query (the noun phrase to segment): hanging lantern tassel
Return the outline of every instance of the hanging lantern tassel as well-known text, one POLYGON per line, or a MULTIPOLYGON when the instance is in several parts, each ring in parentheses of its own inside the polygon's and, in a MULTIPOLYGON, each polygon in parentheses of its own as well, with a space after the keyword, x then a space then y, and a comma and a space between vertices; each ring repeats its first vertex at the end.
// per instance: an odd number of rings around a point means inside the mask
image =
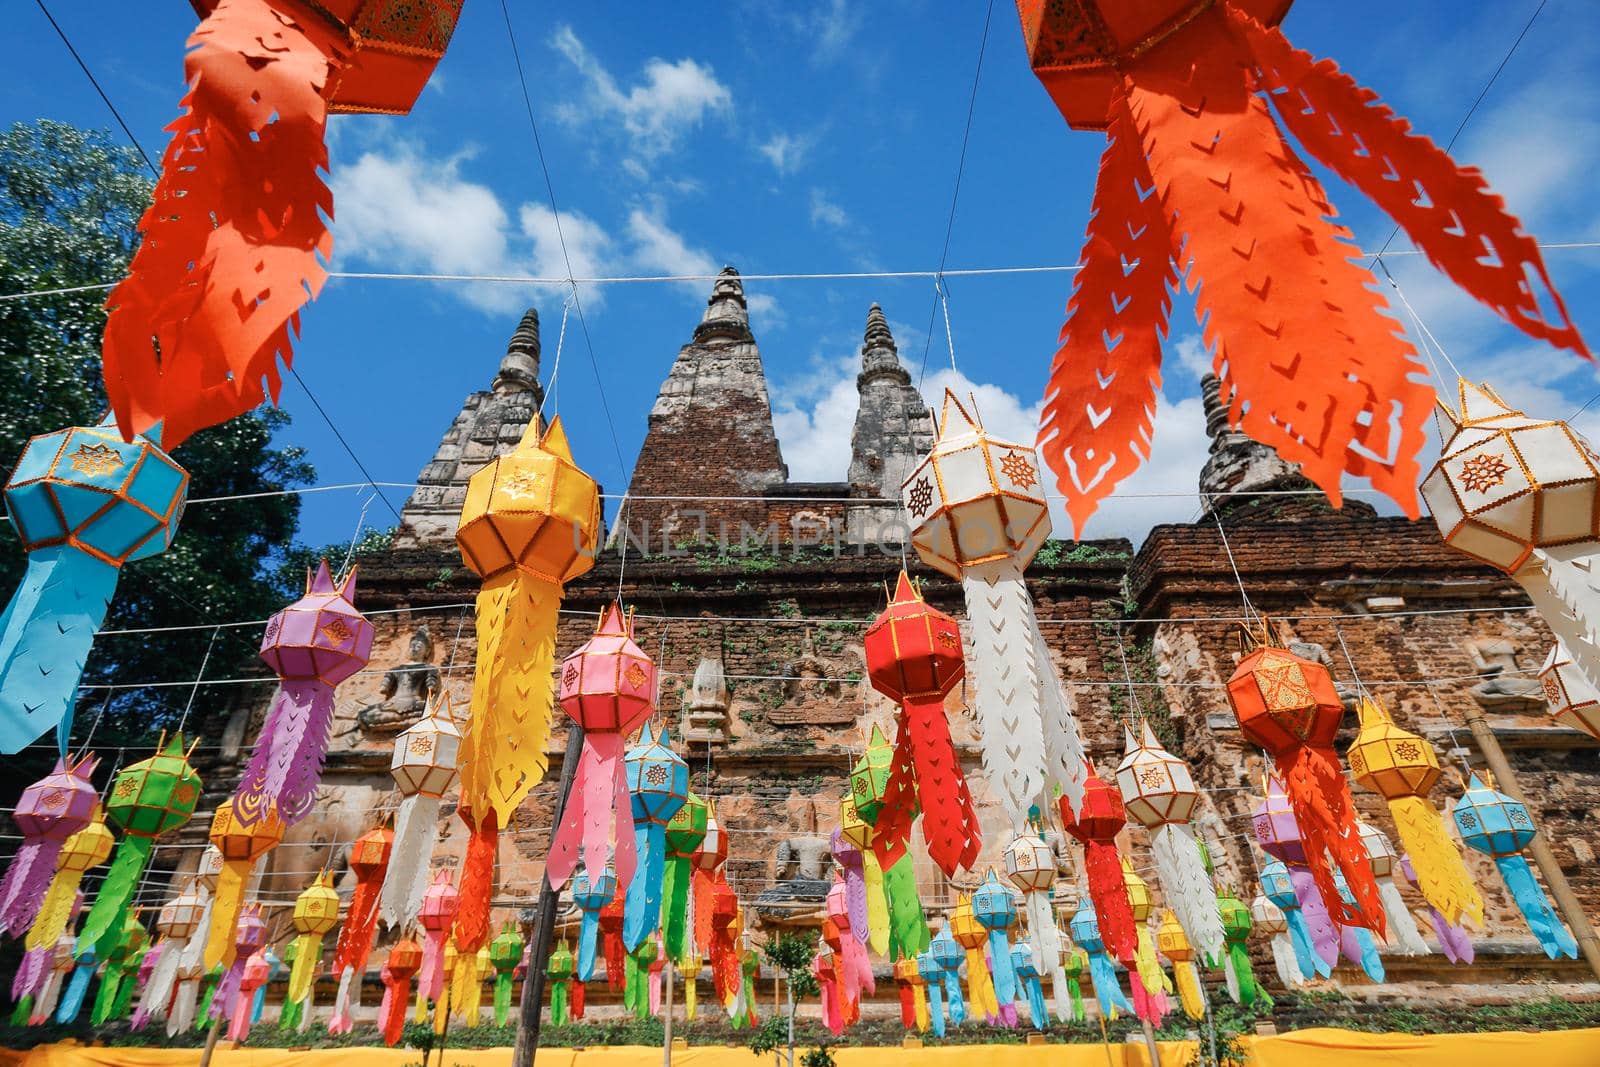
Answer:
POLYGON ((136 969, 138 960, 148 939, 148 934, 135 915, 126 916, 120 935, 106 958, 99 988, 91 1010, 90 1023, 99 1027, 118 1015, 118 1003, 125 988, 130 993, 134 985, 127 980, 132 970, 136 969))
POLYGON ((894 962, 893 973, 897 986, 900 1005, 900 1016, 903 1027, 909 1031, 919 1029, 916 990, 912 977, 917 975, 915 960, 909 959, 902 959, 894 962))
POLYGON ((1020 993, 1012 963, 1010 931, 1018 925, 1018 916, 1011 890, 1000 882, 991 868, 971 897, 972 911, 978 922, 988 931, 989 955, 994 982, 994 993, 1003 1020, 1013 1027, 1017 1021, 1015 1003, 1020 993))
POLYGON ((359 1002, 359 990, 372 949, 377 927, 380 895, 393 847, 395 833, 386 826, 380 825, 359 836, 352 846, 349 865, 358 880, 347 905, 344 922, 336 944, 333 969, 340 979, 332 1017, 328 1025, 330 1033, 349 1033, 353 1025, 351 1011, 353 1004, 359 1002))
POLYGON ((205 976, 204 954, 209 935, 210 916, 213 906, 213 891, 218 883, 223 866, 222 856, 215 846, 208 845, 202 853, 198 864, 194 886, 200 909, 195 927, 181 946, 173 993, 167 1013, 167 1034, 169 1038, 195 1028, 201 984, 205 976))
POLYGON ((626 751, 625 763, 632 804, 636 850, 643 861, 627 886, 624 914, 624 944, 632 952, 660 927, 666 860, 666 827, 688 798, 688 767, 681 757, 670 748, 670 737, 664 724, 658 732, 646 721, 637 743, 626 751))
MULTIPOLYGON (((871 935, 865 865, 862 850, 843 834, 842 826, 833 830, 830 836, 830 852, 842 875, 845 888, 845 899, 849 922, 848 929, 852 936, 863 949, 871 942, 871 935)), ((860 826, 870 834, 870 827, 860 826)), ((843 803, 850 802, 848 796, 843 803)))
POLYGON ((3 489, 7 515, 29 557, 21 583, 0 616, 0 752, 13 755, 54 728, 61 754, 65 757, 82 670, 116 588, 122 565, 164 552, 174 538, 186 496, 189 475, 162 449, 162 427, 123 440, 108 419, 98 427, 73 427, 30 438, 3 489))
POLYGON ((1288 936, 1288 927, 1284 912, 1263 894, 1258 894, 1252 901, 1250 908, 1253 925, 1258 932, 1268 936, 1275 969, 1281 985, 1286 989, 1292 991, 1306 981, 1299 968, 1293 947, 1288 936))
POLYGON ((1068 998, 1070 1002, 1070 1015, 1062 1015, 1061 1020, 1065 1021, 1069 1018, 1074 1022, 1084 1022, 1086 1017, 1080 981, 1089 966, 1088 954, 1079 947, 1073 946, 1063 954, 1062 975, 1066 985, 1068 998))
POLYGON ((822 951, 814 956, 812 966, 813 975, 818 985, 822 1023, 836 1037, 843 1034, 845 1027, 845 1015, 841 1005, 841 983, 837 974, 837 954, 832 951, 822 951))
POLYGON ((944 987, 944 969, 939 961, 934 957, 932 947, 915 958, 916 965, 923 980, 928 1004, 929 1023, 935 1036, 942 1038, 946 1032, 946 1020, 943 991, 944 987))
POLYGON ((625 887, 617 885, 613 897, 603 905, 599 912, 598 925, 606 961, 607 986, 613 990, 623 989, 624 983, 625 962, 626 954, 622 935, 625 905, 625 887))
POLYGON ((1097 918, 1092 906, 1085 901, 1073 916, 1069 925, 1072 940, 1087 953, 1091 982, 1103 1016, 1110 1021, 1116 1019, 1119 1011, 1133 1013, 1133 1007, 1122 991, 1112 962, 1105 951, 1105 945, 1099 932, 1097 918))
POLYGON ((75 956, 76 966, 59 1000, 55 1015, 55 1023, 65 1025, 75 1022, 81 1011, 92 978, 98 966, 98 961, 94 946, 90 945, 75 956))
MULTIPOLYGON (((73 947, 74 939, 69 936, 63 936, 58 941, 51 958, 47 977, 41 990, 37 995, 27 1019, 27 1025, 41 1025, 55 1013, 61 995, 74 968, 73 947)), ((28 999, 24 997, 19 1003, 28 999)))
POLYGON ((1004 856, 1008 878, 1022 894, 1035 970, 1041 975, 1050 973, 1057 1017, 1064 1019, 1070 1014, 1064 977, 1061 972, 1062 947, 1059 930, 1055 923, 1051 889, 1056 877, 1055 859, 1050 847, 1035 829, 1014 838, 1004 856))
POLYGON ((1116 837, 1127 821, 1120 789, 1100 778, 1092 763, 1086 761, 1083 800, 1076 814, 1065 796, 1057 799, 1062 826, 1084 846, 1083 871, 1098 920, 1098 928, 1109 951, 1125 964, 1133 963, 1137 944, 1136 926, 1130 909, 1116 837))
POLYGON ((1164 910, 1157 934, 1157 943, 1161 953, 1172 962, 1179 999, 1186 1015, 1197 1022, 1205 1017, 1206 1005, 1194 961, 1194 952, 1181 925, 1172 910, 1164 910))
POLYGON ((713 935, 710 946, 713 987, 719 1002, 734 1015, 730 1008, 741 994, 743 977, 742 972, 742 959, 737 944, 738 929, 741 924, 739 904, 736 894, 718 871, 718 880, 713 893, 712 916, 713 935))
POLYGON ((290 1002, 303 1002, 310 996, 314 977, 321 962, 323 936, 336 925, 339 909, 339 898, 333 887, 331 874, 324 870, 310 886, 299 894, 293 907, 292 924, 297 936, 295 940, 296 957, 290 973, 286 996, 290 1002))
POLYGON ((439 834, 439 810, 441 798, 457 779, 457 768, 462 736, 449 693, 442 690, 427 704, 423 717, 396 737, 389 771, 402 798, 396 816, 390 860, 384 871, 378 913, 389 929, 408 929, 416 921, 428 884, 429 873, 439 834))
POLYGON ((1150 830, 1151 850, 1162 890, 1191 942, 1208 964, 1219 963, 1225 954, 1225 940, 1216 908, 1216 898, 1201 850, 1189 822, 1200 796, 1187 764, 1163 748, 1147 720, 1140 720, 1138 741, 1125 727, 1125 754, 1115 775, 1127 814, 1150 830))
MULTIPOLYGON (((1385 971, 1372 933, 1364 927, 1337 925, 1341 953, 1347 960, 1360 966, 1372 981, 1382 983, 1385 979, 1385 971)), ((1334 871, 1335 881, 1343 903, 1347 906, 1354 906, 1353 895, 1339 872, 1334 871)))
MULTIPOLYGON (((580 869, 573 879, 572 894, 574 903, 580 908, 581 916, 578 946, 575 963, 577 981, 586 982, 593 978, 600 926, 600 911, 616 893, 616 880, 609 864, 601 869, 600 876, 591 881, 587 869, 580 869)), ((705 937, 709 942, 709 927, 705 937)))
POLYGON ((56 858, 56 869, 24 941, 25 951, 11 985, 12 998, 18 1000, 37 991, 47 979, 56 945, 70 927, 83 900, 79 888, 86 871, 106 861, 115 846, 115 837, 106 826, 102 807, 97 804, 93 809, 88 824, 65 840, 56 858))
POLYGON ((574 973, 574 960, 568 944, 564 939, 550 955, 547 974, 551 982, 551 1022, 557 1026, 563 1026, 570 1022, 570 1005, 569 1000, 570 988, 574 973))
POLYGON ((834 880, 825 896, 824 909, 826 920, 836 934, 834 971, 839 982, 840 995, 845 1003, 859 1004, 862 994, 875 992, 871 964, 863 944, 855 938, 850 914, 848 886, 840 872, 836 871, 834 880))
MULTIPOLYGON (((871 728, 866 750, 851 771, 851 801, 871 835, 861 847, 872 852, 867 868, 869 880, 875 867, 880 873, 887 919, 886 947, 880 950, 874 942, 874 950, 894 958, 912 958, 926 950, 931 935, 917 890, 912 857, 908 851, 891 862, 885 860, 885 854, 880 848, 880 835, 893 832, 888 826, 880 831, 877 824, 885 819, 884 810, 888 787, 897 762, 896 751, 875 723, 871 728)), ((846 818, 841 825, 850 826, 846 818)))
POLYGON ((686 1021, 693 1022, 697 1016, 697 980, 703 968, 703 960, 699 953, 691 950, 684 959, 680 972, 683 982, 685 1015, 686 1021))
POLYGON ((661 912, 661 921, 667 958, 680 965, 689 950, 690 892, 693 874, 693 859, 706 833, 708 810, 706 803, 690 790, 685 801, 667 823, 664 839, 666 854, 661 912))
POLYGON ((440 1000, 444 987, 444 964, 446 943, 459 906, 459 893, 452 882, 449 870, 441 868, 437 871, 431 884, 425 894, 419 916, 419 921, 425 932, 418 984, 418 997, 428 1000, 440 1000))
POLYGON ((883 869, 872 846, 875 830, 860 814, 853 795, 848 794, 840 800, 840 824, 830 845, 835 858, 844 868, 852 899, 853 917, 859 910, 859 918, 852 921, 852 930, 876 955, 885 956, 889 954, 891 934, 888 899, 885 892, 883 869))
POLYGON ((1226 985, 1230 998, 1240 1005, 1251 1006, 1259 1000, 1269 1008, 1273 999, 1256 980, 1251 966, 1247 942, 1254 924, 1251 909, 1229 889, 1218 889, 1217 898, 1218 908, 1227 941, 1227 956, 1225 962, 1226 985))
POLYGON ((163 1018, 168 1015, 178 981, 183 951, 189 939, 197 930, 206 907, 200 896, 199 882, 191 878, 178 895, 162 906, 156 920, 156 930, 161 939, 158 945, 160 954, 143 986, 139 1011, 143 1019, 163 1018))
POLYGON ((657 686, 657 669, 653 660, 633 641, 633 617, 615 600, 602 611, 593 637, 563 661, 557 698, 565 714, 583 729, 583 742, 577 768, 545 867, 552 887, 560 890, 581 860, 587 869, 596 870, 610 862, 623 885, 631 882, 637 860, 632 832, 627 778, 624 761, 624 741, 651 715, 657 686))
MULTIPOLYGON (((950 914, 946 928, 939 936, 948 939, 964 951, 967 968, 967 996, 964 1003, 958 996, 948 997, 947 1010, 956 1024, 960 1024, 969 1010, 974 1018, 981 1017, 992 1024, 999 1019, 1001 1005, 998 1000, 989 966, 984 959, 989 933, 974 915, 971 896, 962 894, 958 896, 956 909, 950 914)), ((952 974, 956 973, 961 961, 958 955, 953 964, 952 974)), ((947 949, 941 945, 941 958, 947 949)))
POLYGON ((24 789, 12 813, 12 821, 24 838, 0 882, 0 933, 21 938, 37 918, 66 840, 90 824, 98 802, 98 794, 91 780, 99 761, 92 753, 73 760, 60 757, 51 773, 24 789))
POLYGON ((514 986, 514 976, 524 951, 523 941, 514 922, 508 920, 489 945, 490 961, 496 973, 494 995, 495 1022, 497 1026, 505 1026, 508 1022, 514 986))
MULTIPOLYGON (((952 915, 950 924, 930 941, 929 954, 941 969, 939 973, 943 991, 944 1014, 952 1025, 960 1026, 970 1015, 975 1018, 981 1014, 992 1022, 997 1018, 996 1009, 992 1004, 993 991, 981 948, 975 955, 970 950, 966 951, 969 994, 976 995, 978 990, 988 990, 988 1003, 981 1007, 969 1004, 963 1000, 960 984, 960 969, 963 958, 963 946, 952 933, 956 915, 952 915), (977 972, 972 970, 976 960, 977 972)), ((970 902, 963 901, 967 904, 965 917, 967 925, 977 928, 981 939, 982 933, 970 913, 970 902)))
POLYGON ((1172 986, 1157 958, 1149 927, 1153 904, 1148 884, 1134 870, 1130 860, 1123 856, 1122 869, 1126 897, 1129 902, 1137 933, 1137 947, 1134 964, 1130 971, 1130 983, 1136 1014, 1158 1028, 1168 1011, 1167 994, 1172 991, 1172 986))
POLYGON ((576 466, 559 417, 542 434, 538 417, 530 422, 517 446, 479 469, 469 481, 456 539, 466 565, 484 580, 475 606, 478 641, 469 730, 461 745, 461 812, 472 831, 455 934, 459 949, 473 952, 488 940, 495 837, 546 770, 554 695, 555 637, 563 585, 593 567, 601 522, 597 483, 576 466))
POLYGON ((900 705, 896 746, 874 819, 874 844, 881 865, 893 865, 904 855, 917 809, 922 810, 924 839, 930 856, 948 878, 960 867, 971 868, 981 847, 981 834, 966 781, 952 742, 944 700, 965 675, 959 627, 951 617, 928 606, 905 572, 901 572, 893 599, 864 635, 868 674, 874 688, 900 705))
POLYGON ((1533 840, 1537 829, 1525 805, 1494 788, 1493 780, 1473 773, 1466 791, 1453 807, 1453 817, 1464 842, 1470 847, 1491 857, 1499 870, 1513 899, 1540 945, 1552 960, 1560 956, 1577 957, 1577 942, 1556 913, 1521 851, 1533 840))
POLYGON ((281 680, 241 778, 234 805, 234 817, 244 827, 276 815, 288 828, 312 811, 324 765, 333 715, 335 686, 368 665, 375 628, 353 604, 358 568, 354 567, 339 581, 333 579, 326 560, 322 560, 314 574, 308 570, 305 595, 269 618, 259 655, 281 680))
MULTIPOLYGON (((1470 935, 1464 929, 1449 922, 1436 908, 1429 903, 1428 907, 1433 930, 1439 942, 1441 951, 1453 964, 1473 963, 1475 951, 1470 935)), ((1407 855, 1402 854, 1398 868, 1401 876, 1416 884, 1417 878, 1407 855)))
POLYGON ((1262 890, 1268 901, 1280 909, 1284 917, 1298 971, 1306 982, 1315 978, 1328 978, 1332 972, 1332 961, 1316 945, 1301 905, 1294 882, 1287 867, 1282 861, 1275 860, 1262 867, 1259 878, 1262 890))
POLYGON ((1395 944, 1405 955, 1426 955, 1429 949, 1393 878, 1399 858, 1387 836, 1377 827, 1364 822, 1358 822, 1358 828, 1379 888, 1380 898, 1386 913, 1391 943, 1395 944))
POLYGON ((106 805, 107 820, 125 833, 78 935, 79 954, 89 945, 95 945, 100 955, 107 956, 120 933, 135 890, 152 851, 156 837, 186 824, 192 815, 200 797, 202 781, 190 765, 180 732, 168 740, 163 733, 154 756, 123 768, 114 781, 106 805))
POLYGON ((258 952, 249 957, 240 980, 238 995, 235 1001, 227 1034, 230 1041, 242 1041, 247 1038, 252 1024, 255 993, 267 983, 270 972, 270 966, 263 955, 258 952))
MULTIPOLYGON (((158 1004, 164 1011, 166 1001, 164 997, 158 1001, 151 994, 155 973, 166 956, 177 956, 177 947, 164 937, 149 948, 139 967, 137 984, 140 994, 139 1003, 130 1021, 130 1031, 136 1032, 141 1031, 147 1026, 158 1004)), ((170 993, 170 982, 167 988, 170 993)))
POLYGON ((378 1012, 378 1025, 386 1045, 392 1047, 399 1043, 403 1035, 405 1019, 411 995, 410 984, 421 965, 422 949, 413 939, 403 938, 391 948, 381 974, 385 990, 378 1012))
POLYGON ((213 816, 209 834, 210 843, 222 856, 222 868, 214 889, 203 966, 229 968, 233 963, 238 919, 245 889, 255 862, 282 841, 284 826, 271 806, 261 818, 247 823, 239 817, 239 798, 235 796, 218 806, 213 816))
POLYGON ((259 905, 245 905, 239 913, 235 925, 233 949, 229 964, 225 967, 206 1007, 204 1019, 208 1021, 228 1020, 232 1017, 245 970, 252 956, 266 944, 267 930, 259 905))
POLYGON ((1041 975, 1036 962, 1033 948, 1026 940, 1011 946, 1011 964, 1023 992, 1031 1026, 1042 1031, 1050 1025, 1042 986, 1041 975))

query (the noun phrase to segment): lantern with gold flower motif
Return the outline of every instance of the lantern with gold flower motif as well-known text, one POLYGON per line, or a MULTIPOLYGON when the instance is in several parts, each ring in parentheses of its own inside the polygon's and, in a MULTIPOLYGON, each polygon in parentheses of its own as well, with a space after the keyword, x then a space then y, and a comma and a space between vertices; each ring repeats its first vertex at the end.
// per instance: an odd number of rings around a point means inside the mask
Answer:
POLYGON ((359 991, 373 945, 379 914, 379 896, 383 879, 392 854, 394 835, 387 825, 379 824, 360 835, 352 845, 349 860, 350 869, 356 875, 356 885, 351 894, 335 949, 333 971, 340 979, 332 1018, 329 1023, 329 1032, 348 1033, 353 1025, 350 1010, 353 1002, 359 1002, 359 991))
POLYGON ((1551 716, 1559 723, 1582 731, 1600 741, 1600 690, 1593 685, 1577 663, 1564 641, 1558 639, 1551 649, 1538 675, 1550 708, 1551 716))
POLYGON ((1054 852, 1035 827, 1013 839, 1006 849, 1004 859, 1007 877, 1021 893, 1028 918, 1029 943, 1036 971, 1052 975, 1058 1017, 1067 1017, 1065 978, 1059 972, 1062 946, 1054 915, 1052 893, 1057 873, 1054 852))
POLYGON ((397 1044, 403 1035, 405 1019, 411 996, 410 983, 421 965, 422 949, 415 940, 408 937, 400 940, 391 949, 381 972, 385 990, 378 1013, 378 1026, 386 1044, 391 1047, 397 1044))
POLYGON ((92 753, 74 759, 60 758, 51 772, 24 789, 12 813, 12 821, 23 837, 0 885, 0 932, 14 937, 21 936, 37 918, 46 890, 53 878, 58 857, 67 839, 89 825, 99 800, 91 779, 99 761, 92 753))
POLYGON ((204 960, 206 969, 218 966, 230 967, 234 960, 234 934, 246 884, 256 861, 281 842, 285 827, 274 809, 269 809, 264 817, 248 822, 238 818, 238 799, 236 795, 219 804, 214 813, 209 834, 210 842, 222 856, 222 868, 213 895, 204 960))
POLYGON ((1200 795, 1187 764, 1163 748, 1147 721, 1141 721, 1139 738, 1125 728, 1125 754, 1117 769, 1116 778, 1126 812, 1150 831, 1152 854, 1164 894, 1192 944, 1207 961, 1220 961, 1225 951, 1225 940, 1217 912, 1214 892, 1201 849, 1189 822, 1200 795))
POLYGON ((643 862, 626 888, 623 937, 629 952, 636 952, 650 934, 659 927, 665 875, 667 825, 685 804, 689 793, 687 764, 672 748, 666 726, 657 731, 646 721, 635 744, 626 750, 624 759, 634 822, 635 849, 643 862))
POLYGON ((974 646, 976 677, 974 711, 982 737, 984 764, 991 787, 997 790, 1016 830, 1025 826, 1031 805, 1048 803, 1058 784, 1075 810, 1081 804, 1085 752, 1070 697, 1055 670, 1022 574, 1048 536, 1051 525, 1035 448, 995 437, 947 390, 932 452, 905 480, 900 497, 914 524, 911 543, 925 563, 962 583, 974 646))
POLYGON ((449 694, 443 690, 428 703, 423 717, 395 738, 390 771, 401 799, 396 818, 390 862, 384 872, 379 909, 380 916, 390 928, 404 928, 414 922, 423 900, 438 835, 440 800, 457 778, 457 760, 463 736, 449 694))
POLYGON ((1537 833, 1531 814, 1523 803, 1494 788, 1492 779, 1474 772, 1463 795, 1455 804, 1452 813, 1463 840, 1468 846, 1492 858, 1500 872, 1514 901, 1542 948, 1552 960, 1562 955, 1576 959, 1578 952, 1576 941, 1553 908, 1522 853, 1537 833))
POLYGON ((339 897, 333 886, 331 872, 323 871, 296 899, 292 914, 292 925, 297 936, 294 943, 296 955, 289 977, 286 998, 288 1002, 299 1003, 305 1001, 321 962, 323 937, 338 923, 339 897))

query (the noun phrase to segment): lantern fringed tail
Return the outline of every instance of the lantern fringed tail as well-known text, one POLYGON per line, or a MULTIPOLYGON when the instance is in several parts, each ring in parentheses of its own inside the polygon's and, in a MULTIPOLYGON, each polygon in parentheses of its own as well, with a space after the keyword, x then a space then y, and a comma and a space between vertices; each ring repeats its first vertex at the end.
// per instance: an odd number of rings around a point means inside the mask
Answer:
POLYGON ((384 872, 378 914, 391 929, 409 927, 416 919, 428 886, 432 857, 439 837, 439 809, 442 796, 456 780, 462 736, 449 694, 443 691, 427 704, 423 717, 396 737, 390 771, 402 798, 396 818, 390 860, 384 872))
POLYGON ((385 990, 378 1014, 378 1025, 386 1045, 392 1047, 401 1041, 411 993, 410 985, 421 964, 422 949, 413 939, 404 938, 391 949, 381 974, 385 990))
POLYGON ((1477 774, 1473 774, 1466 791, 1454 806, 1453 816, 1465 844, 1493 859, 1530 930, 1551 959, 1578 956, 1576 940, 1556 913, 1521 851, 1531 842, 1536 832, 1533 820, 1525 805, 1497 789, 1477 774))
POLYGON ((459 901, 453 932, 453 939, 458 951, 464 953, 474 952, 488 939, 491 902, 494 888, 498 838, 498 816, 492 807, 482 813, 470 812, 463 807, 460 812, 470 829, 465 858, 462 863, 458 889, 459 901))

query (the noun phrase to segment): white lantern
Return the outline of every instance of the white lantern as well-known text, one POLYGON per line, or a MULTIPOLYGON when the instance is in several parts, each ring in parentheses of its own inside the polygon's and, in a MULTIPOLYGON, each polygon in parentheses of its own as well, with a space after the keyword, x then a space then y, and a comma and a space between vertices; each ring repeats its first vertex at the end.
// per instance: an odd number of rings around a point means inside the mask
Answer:
POLYGON ((1163 748, 1147 722, 1141 722, 1141 740, 1136 741, 1131 731, 1125 730, 1125 756, 1117 768, 1116 777, 1127 814, 1149 829, 1165 823, 1188 822, 1198 801, 1199 793, 1186 763, 1163 748))
POLYGON ((1556 721, 1584 732, 1600 741, 1600 691, 1593 686, 1574 660, 1564 641, 1558 640, 1551 649, 1538 676, 1550 706, 1551 714, 1556 721))
POLYGON ((389 928, 409 926, 416 918, 427 888, 432 855, 437 845, 440 799, 456 780, 461 733, 448 692, 441 691, 429 704, 423 717, 396 737, 390 772, 402 797, 395 823, 393 846, 380 897, 380 915, 389 928))
POLYGON ((993 438, 951 392, 946 392, 934 448, 902 485, 902 501, 913 525, 911 543, 925 563, 962 582, 971 626, 975 671, 974 712, 980 728, 985 770, 1019 832, 1026 826, 1030 805, 1047 808, 1054 800, 1053 783, 1061 787, 1075 813, 1081 806, 1085 776, 1085 752, 1070 697, 1056 673, 1023 579, 1023 571, 1049 535, 1051 526, 1038 457, 1034 447, 993 438))

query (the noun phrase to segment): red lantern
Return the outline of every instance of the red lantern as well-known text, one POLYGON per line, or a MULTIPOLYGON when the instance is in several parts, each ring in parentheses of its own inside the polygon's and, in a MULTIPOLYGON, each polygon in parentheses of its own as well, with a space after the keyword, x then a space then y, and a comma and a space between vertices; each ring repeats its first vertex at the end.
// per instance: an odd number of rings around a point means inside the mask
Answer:
POLYGON ((581 754, 561 822, 552 841, 545 871, 553 888, 560 889, 576 868, 581 848, 585 868, 592 872, 603 870, 614 846, 614 870, 619 887, 629 884, 637 864, 631 804, 624 760, 624 740, 648 718, 654 706, 657 666, 633 640, 631 614, 625 617, 620 603, 612 602, 602 612, 594 636, 563 661, 557 698, 566 714, 584 730, 581 754))
POLYGON ((1383 935, 1387 931, 1379 890, 1366 857, 1349 788, 1332 745, 1345 710, 1325 666, 1266 643, 1242 659, 1227 684, 1228 697, 1244 735, 1268 751, 1282 777, 1306 847, 1306 860, 1325 903, 1341 925, 1366 927, 1383 935), (1344 903, 1325 857, 1331 853, 1356 899, 1354 906, 1344 903))
POLYGON ((948 878, 960 866, 970 869, 980 853, 981 832, 946 719, 944 698, 962 679, 965 671, 959 627, 952 618, 926 604, 903 570, 891 603, 867 631, 864 638, 868 674, 874 688, 901 704, 894 761, 874 834, 873 847, 883 868, 891 866, 905 851, 918 803, 923 811, 923 831, 930 855, 948 878))
POLYGON ((1084 845, 1084 869, 1103 940, 1108 950, 1125 963, 1131 965, 1137 951, 1137 935, 1115 837, 1125 825, 1124 804, 1118 787, 1099 777, 1092 763, 1086 763, 1087 776, 1082 807, 1078 818, 1074 817, 1066 795, 1057 799, 1063 828, 1084 845))
POLYGON ((421 967, 423 951, 414 939, 404 938, 391 947, 388 959, 381 972, 385 990, 378 1016, 378 1023, 386 1045, 393 1047, 403 1037, 404 1024, 411 993, 411 980, 421 967))
POLYGON ((358 881, 350 898, 335 951, 333 972, 341 978, 333 1019, 329 1024, 330 1032, 349 1032, 352 1022, 349 1011, 353 985, 358 986, 364 975, 373 944, 378 919, 380 893, 392 852, 395 834, 386 825, 379 825, 360 835, 352 845, 349 863, 358 881))

